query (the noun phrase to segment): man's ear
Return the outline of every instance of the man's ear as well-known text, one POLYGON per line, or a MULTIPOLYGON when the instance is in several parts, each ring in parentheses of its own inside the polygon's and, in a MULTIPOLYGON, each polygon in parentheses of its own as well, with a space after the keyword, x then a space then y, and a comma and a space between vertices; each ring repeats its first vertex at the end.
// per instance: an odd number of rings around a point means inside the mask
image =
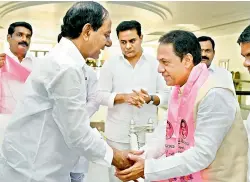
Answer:
POLYGON ((143 40, 143 35, 142 33, 140 37, 141 41, 143 40))
POLYGON ((93 28, 92 28, 91 24, 88 23, 84 25, 82 29, 81 35, 82 35, 85 41, 88 41, 91 33, 93 32, 93 28))
POLYGON ((193 60, 193 56, 189 53, 187 54, 183 57, 183 61, 181 61, 185 64, 184 65, 187 69, 191 69, 194 65, 193 60))
POLYGON ((7 36, 7 41, 10 42, 11 36, 9 33, 7 36))

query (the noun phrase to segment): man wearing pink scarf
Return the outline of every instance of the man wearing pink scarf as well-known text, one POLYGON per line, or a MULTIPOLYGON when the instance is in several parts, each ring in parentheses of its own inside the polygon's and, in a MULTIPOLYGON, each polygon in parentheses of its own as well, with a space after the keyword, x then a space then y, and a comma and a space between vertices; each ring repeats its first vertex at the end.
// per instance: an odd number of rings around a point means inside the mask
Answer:
POLYGON ((223 72, 224 68, 219 71, 208 70, 206 64, 201 62, 201 49, 198 41, 194 34, 188 31, 174 30, 160 37, 157 57, 160 63, 158 70, 164 78, 168 86, 173 86, 168 109, 168 119, 165 132, 158 141, 155 141, 145 147, 145 155, 140 157, 132 155, 128 157, 136 163, 133 166, 125 170, 116 172, 116 176, 123 181, 135 180, 143 176, 147 182, 153 181, 166 182, 246 182, 247 178, 247 150, 248 146, 247 137, 240 113, 240 109, 234 91, 229 84, 230 80, 223 72))

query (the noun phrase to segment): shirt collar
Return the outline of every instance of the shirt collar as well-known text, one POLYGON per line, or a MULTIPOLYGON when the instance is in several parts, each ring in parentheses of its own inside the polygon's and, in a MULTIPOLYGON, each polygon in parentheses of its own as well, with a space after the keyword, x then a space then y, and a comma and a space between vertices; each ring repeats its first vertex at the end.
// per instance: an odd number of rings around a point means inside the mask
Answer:
MULTIPOLYGON (((144 51, 142 48, 142 54, 140 58, 138 59, 141 60, 145 60, 146 61, 147 60, 147 56, 146 56, 144 51)), ((119 54, 120 59, 122 60, 126 60, 127 62, 127 60, 124 56, 122 52, 119 54)))
POLYGON ((215 65, 212 63, 211 63, 208 69, 212 71, 216 70, 215 69, 215 65))
POLYGON ((81 54, 77 47, 76 47, 72 41, 66 38, 62 37, 62 38, 58 44, 62 49, 62 50, 70 55, 75 64, 77 64, 81 66, 81 67, 85 67, 87 65, 85 60, 83 56, 81 54))
MULTIPOLYGON (((5 52, 7 55, 17 62, 20 63, 20 62, 17 56, 13 54, 11 50, 9 49, 8 48, 5 52)), ((28 59, 32 60, 32 56, 33 58, 32 54, 29 53, 31 52, 27 52, 25 57, 24 57, 22 61, 25 59, 28 59)))

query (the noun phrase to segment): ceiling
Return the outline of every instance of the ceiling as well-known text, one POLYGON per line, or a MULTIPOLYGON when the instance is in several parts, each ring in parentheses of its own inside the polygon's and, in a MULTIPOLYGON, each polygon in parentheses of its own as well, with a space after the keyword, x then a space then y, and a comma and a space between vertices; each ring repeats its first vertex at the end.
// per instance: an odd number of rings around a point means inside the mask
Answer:
MULTIPOLYGON (((215 37, 233 34, 239 34, 246 26, 250 24, 250 2, 230 2, 201 1, 199 2, 191 1, 131 1, 101 1, 100 3, 107 8, 110 13, 113 22, 112 29, 112 37, 114 44, 117 44, 117 39, 115 33, 115 28, 121 21, 134 19, 139 21, 142 25, 142 31, 144 35, 144 43, 149 43, 156 42, 160 35, 170 30, 177 29, 183 29, 191 31, 198 35, 207 35, 215 37)), ((62 23, 62 19, 66 12, 74 2, 46 1, 6 1, 0 3, 0 39, 5 40, 9 24, 16 21, 27 21, 33 26, 34 32, 32 41, 38 43, 55 43, 62 23)))

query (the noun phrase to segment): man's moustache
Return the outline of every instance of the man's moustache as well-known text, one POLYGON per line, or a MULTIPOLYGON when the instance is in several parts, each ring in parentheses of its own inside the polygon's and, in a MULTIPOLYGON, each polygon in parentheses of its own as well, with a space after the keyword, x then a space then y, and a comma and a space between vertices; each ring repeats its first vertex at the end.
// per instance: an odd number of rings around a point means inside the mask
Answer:
POLYGON ((202 57, 202 59, 210 60, 209 59, 208 57, 202 57))
POLYGON ((28 43, 26 42, 19 42, 18 45, 24 45, 28 46, 28 43))

